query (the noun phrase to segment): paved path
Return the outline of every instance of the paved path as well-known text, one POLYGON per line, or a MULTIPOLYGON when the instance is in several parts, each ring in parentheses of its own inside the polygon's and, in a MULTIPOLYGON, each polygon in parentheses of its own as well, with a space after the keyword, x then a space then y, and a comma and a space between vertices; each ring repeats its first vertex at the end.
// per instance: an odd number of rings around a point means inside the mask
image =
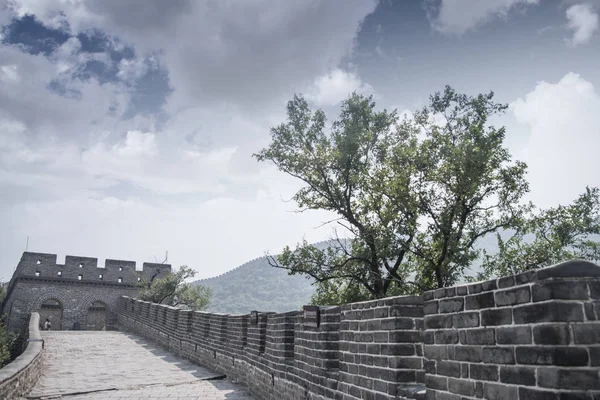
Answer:
POLYGON ((154 344, 132 334, 117 332, 67 331, 41 332, 45 341, 44 370, 41 380, 27 396, 28 399, 49 399, 60 398, 72 400, 79 399, 158 399, 249 400, 253 398, 244 387, 206 369, 193 364, 168 352, 154 344))

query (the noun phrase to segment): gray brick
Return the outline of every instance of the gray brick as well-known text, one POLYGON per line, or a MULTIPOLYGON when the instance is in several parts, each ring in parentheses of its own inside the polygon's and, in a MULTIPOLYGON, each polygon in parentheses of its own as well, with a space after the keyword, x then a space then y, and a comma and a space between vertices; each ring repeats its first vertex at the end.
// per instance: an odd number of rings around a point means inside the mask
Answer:
POLYGON ((517 387, 513 386, 509 386, 501 384, 495 384, 487 382, 484 385, 484 393, 485 399, 490 400, 500 400, 517 399, 518 393, 517 387))
POLYGON ((559 400, 558 394, 556 392, 552 392, 547 390, 542 390, 523 387, 519 387, 519 400, 559 400))
POLYGON ((406 343, 399 344, 392 343, 388 344, 381 344, 381 355, 400 356, 410 356, 415 354, 415 346, 412 344, 404 344, 406 343))
POLYGON ((455 358, 457 361, 482 362, 482 346, 455 346, 455 358))
POLYGON ((425 316, 424 321, 424 325, 425 329, 437 329, 452 328, 452 317, 454 316, 448 315, 441 315, 429 315, 425 316))
POLYGON ((470 372, 470 378, 473 379, 489 381, 498 381, 498 366, 494 365, 480 364, 470 364, 469 368, 470 372))
POLYGON ((535 368, 531 367, 513 366, 500 366, 500 381, 503 383, 523 385, 530 386, 535 386, 536 382, 536 372, 535 368))
POLYGON ((435 331, 435 343, 438 344, 454 344, 458 343, 459 339, 458 335, 458 331, 454 329, 446 329, 448 330, 443 330, 435 331))
POLYGON ((589 347, 590 360, 590 364, 593 366, 600 366, 600 346, 596 346, 594 347, 589 347))
POLYGON ((544 282, 538 282, 532 286, 532 300, 535 302, 553 299, 580 299, 585 300, 589 298, 588 291, 588 287, 586 282, 568 281, 546 281, 544 282))
POLYGON ((437 375, 440 375, 452 377, 456 377, 456 378, 460 377, 460 363, 452 361, 445 361, 441 360, 436 362, 436 371, 437 375))
POLYGON ((498 279, 497 282, 497 287, 500 289, 511 287, 515 285, 515 280, 514 276, 511 276, 507 277, 503 277, 498 279))
POLYGON ((484 293, 466 296, 465 299, 465 309, 468 310, 491 308, 495 307, 494 294, 493 292, 484 292, 484 293))
POLYGON ((496 292, 495 297, 496 305, 500 307, 501 306, 510 306, 518 304, 527 303, 531 301, 531 294, 529 286, 523 286, 515 288, 496 292))
POLYGON ((464 297, 454 297, 456 298, 444 299, 439 301, 439 313, 452 313, 459 312, 464 310, 464 297))
POLYGON ((385 330, 390 330, 405 329, 410 330, 415 328, 414 319, 408 318, 397 317, 392 319, 385 319, 380 321, 380 329, 385 330))
POLYGON ((479 326, 480 322, 479 312, 466 312, 464 313, 453 314, 451 317, 452 319, 452 327, 457 328, 464 328, 475 327, 479 326))
POLYGON ((533 333, 534 343, 544 345, 568 345, 571 340, 571 336, 568 324, 546 324, 542 325, 533 326, 533 333))
POLYGON ((538 386, 546 388, 584 390, 600 390, 600 380, 597 368, 589 369, 574 369, 552 368, 540 368, 538 371, 538 386))
POLYGON ((439 390, 447 390, 447 382, 448 378, 447 377, 432 375, 426 375, 425 378, 425 382, 428 388, 439 390))
POLYGON ((511 325, 513 320, 512 311, 510 308, 503 308, 501 309, 489 309, 481 311, 481 325, 484 326, 511 325))
POLYGON ((497 364, 514 364, 515 362, 514 348, 510 347, 484 347, 482 350, 482 360, 484 363, 497 364))
POLYGON ((560 347, 520 346, 516 348, 516 357, 517 363, 522 364, 554 365, 559 366, 586 366, 589 362, 588 352, 586 348, 580 347, 560 347))
POLYGON ((438 312, 438 300, 434 300, 426 302, 425 301, 423 308, 425 316, 426 315, 437 314, 438 312))
POLYGON ((513 311, 514 320, 515 324, 525 324, 545 322, 564 322, 583 321, 583 308, 582 304, 556 301, 552 302, 532 304, 515 307, 513 311))
POLYGON ((574 342, 577 344, 600 344, 600 322, 590 322, 583 324, 575 324, 572 326, 574 337, 574 342))
POLYGON ((465 344, 472 345, 488 345, 496 343, 495 334, 495 329, 488 329, 484 328, 482 329, 469 329, 465 331, 466 340, 465 344))
POLYGON ((600 281, 593 281, 589 283, 590 297, 593 299, 600 299, 600 281))
POLYGON ((475 396, 475 382, 466 380, 450 378, 448 380, 448 390, 453 393, 468 396, 475 396))

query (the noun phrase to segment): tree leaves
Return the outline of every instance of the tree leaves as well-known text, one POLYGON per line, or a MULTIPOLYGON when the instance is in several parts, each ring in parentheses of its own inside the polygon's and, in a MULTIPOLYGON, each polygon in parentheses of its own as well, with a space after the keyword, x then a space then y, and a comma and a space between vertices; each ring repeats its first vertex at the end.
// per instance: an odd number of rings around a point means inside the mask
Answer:
POLYGON ((590 261, 600 261, 600 244, 597 240, 600 233, 600 189, 587 187, 586 189, 572 204, 538 211, 527 216, 515 234, 506 241, 497 235, 499 250, 497 254, 485 254, 483 264, 484 278, 514 274, 528 270, 552 265, 572 258, 583 258, 590 261))
POLYGON ((199 285, 192 285, 184 281, 196 275, 196 271, 186 266, 181 266, 177 273, 169 272, 167 276, 158 279, 142 280, 139 284, 139 298, 145 301, 196 310, 205 310, 209 304, 212 293, 212 289, 199 285))
POLYGON ((326 210, 336 213, 339 218, 331 222, 342 228, 349 241, 329 249, 318 249, 303 242, 293 250, 288 247, 280 256, 270 258, 272 266, 286 269, 292 274, 309 275, 317 281, 317 300, 329 302, 358 297, 380 298, 391 294, 408 293, 453 285, 482 253, 474 245, 484 236, 508 229, 539 234, 552 229, 552 237, 528 248, 516 237, 499 243, 501 251, 496 259, 484 253, 489 271, 506 271, 508 262, 527 260, 537 266, 543 260, 582 254, 594 257, 599 245, 582 238, 573 243, 575 233, 592 232, 593 199, 581 199, 575 209, 549 210, 534 222, 529 218, 534 206, 523 201, 529 189, 526 163, 512 160, 510 152, 504 147, 505 129, 488 125, 490 117, 505 112, 507 105, 493 102, 494 92, 472 96, 460 94, 447 85, 443 91, 432 95, 427 106, 400 121, 395 111, 376 111, 372 98, 353 93, 341 106, 341 112, 327 133, 325 114, 320 110, 312 111, 304 99, 297 94, 287 105, 288 121, 271 130, 272 142, 255 156, 259 162, 270 161, 281 171, 299 179, 306 184, 293 197, 301 210, 326 210))

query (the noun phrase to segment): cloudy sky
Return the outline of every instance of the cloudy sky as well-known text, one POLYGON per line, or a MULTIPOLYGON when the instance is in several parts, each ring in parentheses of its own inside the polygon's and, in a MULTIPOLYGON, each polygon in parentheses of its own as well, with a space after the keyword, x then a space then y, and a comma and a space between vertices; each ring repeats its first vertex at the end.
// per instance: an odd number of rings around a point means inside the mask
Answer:
POLYGON ((219 274, 242 263, 301 240, 317 241, 329 238, 331 228, 317 228, 329 216, 319 212, 296 214, 289 200, 298 184, 250 156, 269 142, 269 127, 284 121, 286 102, 300 92, 334 118, 340 102, 353 90, 374 95, 380 107, 412 110, 426 104, 429 95, 448 84, 469 95, 494 90, 497 100, 512 105, 500 123, 507 127, 507 146, 530 167, 531 199, 543 208, 571 202, 587 185, 600 186, 600 33, 598 0, 381 0, 199 1, 195 0, 0 0, 0 278, 9 279, 29 239, 29 251, 56 253, 62 263, 66 254, 108 258, 147 261, 163 256, 166 249, 173 265, 190 265, 204 278, 219 274))

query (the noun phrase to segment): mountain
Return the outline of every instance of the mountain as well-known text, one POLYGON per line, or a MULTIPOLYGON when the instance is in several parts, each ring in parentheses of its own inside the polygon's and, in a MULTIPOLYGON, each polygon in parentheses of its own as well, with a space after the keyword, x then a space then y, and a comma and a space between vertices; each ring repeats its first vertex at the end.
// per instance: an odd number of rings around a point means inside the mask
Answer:
MULTIPOLYGON (((193 282, 193 284, 200 284, 212 288, 213 296, 208 311, 220 313, 244 314, 254 310, 280 312, 300 310, 302 306, 308 304, 315 289, 312 285, 312 280, 301 275, 289 276, 286 270, 270 267, 266 257, 260 257, 216 277, 204 279, 193 282)), ((498 249, 495 235, 488 235, 477 241, 475 247, 493 253, 498 249)), ((480 271, 481 260, 476 260, 466 274, 473 275, 480 271)), ((325 241, 313 244, 318 248, 324 249, 336 243, 332 241, 325 241)), ((511 235, 511 231, 502 231, 501 236, 506 239, 511 235)), ((593 239, 600 241, 600 236, 593 239)))
MULTIPOLYGON (((244 314, 254 310, 259 311, 285 312, 301 309, 303 305, 307 305, 315 289, 312 285, 313 280, 301 275, 290 276, 286 270, 270 266, 266 257, 260 257, 241 265, 234 269, 217 276, 192 282, 192 284, 199 284, 213 289, 213 295, 207 311, 219 313, 244 314)), ((324 249, 337 243, 332 240, 312 244, 319 249, 324 249)))
POLYGON ((234 269, 216 277, 200 280, 193 283, 212 288, 213 294, 210 305, 207 311, 221 313, 244 314, 254 310, 263 311, 283 312, 301 309, 303 305, 308 304, 314 291, 310 281, 305 276, 289 276, 286 270, 275 268, 269 265, 266 257, 260 257, 244 264, 234 269))

